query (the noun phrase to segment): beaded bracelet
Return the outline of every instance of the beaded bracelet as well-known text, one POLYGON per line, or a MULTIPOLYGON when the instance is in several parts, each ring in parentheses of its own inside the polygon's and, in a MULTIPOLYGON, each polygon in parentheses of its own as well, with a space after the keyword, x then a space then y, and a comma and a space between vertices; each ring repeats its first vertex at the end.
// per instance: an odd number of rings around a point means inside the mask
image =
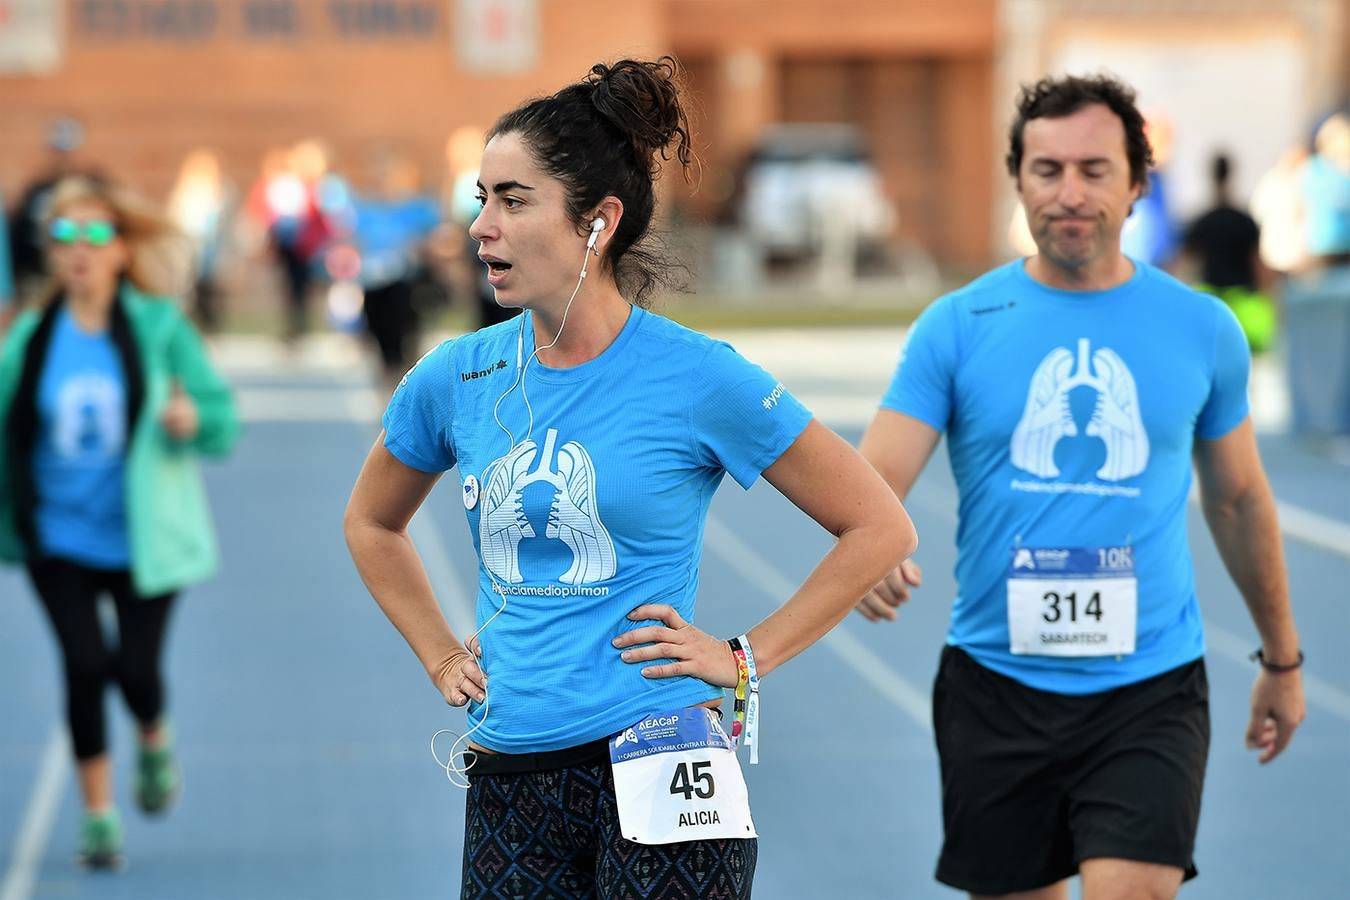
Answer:
POLYGON ((747 634, 727 641, 737 662, 738 681, 735 691, 734 713, 735 717, 732 728, 732 742, 738 745, 743 732, 745 741, 750 750, 750 764, 758 764, 758 743, 757 736, 759 712, 759 682, 753 653, 747 634))

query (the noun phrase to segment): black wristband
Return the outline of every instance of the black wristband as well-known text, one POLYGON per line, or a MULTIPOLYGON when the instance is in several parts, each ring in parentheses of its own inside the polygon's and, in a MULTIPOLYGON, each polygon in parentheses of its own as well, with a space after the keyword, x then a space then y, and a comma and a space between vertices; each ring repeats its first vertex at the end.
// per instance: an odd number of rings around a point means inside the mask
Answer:
POLYGON ((1295 663, 1284 665, 1277 664, 1269 662, 1265 659, 1263 649, 1258 649, 1248 658, 1259 663, 1265 670, 1274 673, 1287 673, 1301 668, 1305 659, 1304 652, 1300 649, 1298 652, 1298 658, 1295 663))

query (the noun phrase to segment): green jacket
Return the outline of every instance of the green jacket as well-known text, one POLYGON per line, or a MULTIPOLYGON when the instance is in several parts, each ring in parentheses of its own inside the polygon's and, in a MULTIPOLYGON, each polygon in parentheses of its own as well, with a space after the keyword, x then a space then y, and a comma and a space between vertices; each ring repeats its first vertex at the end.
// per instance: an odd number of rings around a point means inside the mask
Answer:
MULTIPOLYGON (((212 576, 218 566, 218 553, 207 500, 197 461, 199 455, 222 457, 230 451, 240 429, 230 388, 211 365, 197 331, 171 301, 148 296, 125 284, 119 295, 140 360, 145 392, 126 452, 126 499, 133 585, 139 594, 148 597, 170 592, 212 576), (177 381, 197 406, 200 424, 198 434, 187 442, 170 438, 159 422, 177 381)), ((29 344, 43 316, 41 311, 29 310, 15 320, 0 352, 0 423, 8 422, 29 344)), ((0 561, 23 562, 28 554, 18 527, 14 485, 10 483, 8 435, 0 428, 0 561)))

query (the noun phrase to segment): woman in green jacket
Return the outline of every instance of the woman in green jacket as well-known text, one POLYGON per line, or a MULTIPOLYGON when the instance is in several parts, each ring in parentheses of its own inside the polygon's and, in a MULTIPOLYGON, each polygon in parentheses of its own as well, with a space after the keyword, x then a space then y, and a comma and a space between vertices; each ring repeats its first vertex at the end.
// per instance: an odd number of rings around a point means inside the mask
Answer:
POLYGON ((103 704, 105 685, 117 682, 140 727, 136 793, 138 805, 150 814, 166 811, 176 794, 179 780, 164 716, 164 692, 160 661, 170 608, 177 591, 214 573, 217 557, 197 456, 226 454, 239 426, 228 387, 210 365, 199 337, 173 303, 152 295, 156 262, 164 262, 175 233, 157 212, 120 189, 74 178, 57 187, 46 229, 55 291, 51 302, 16 319, 0 354, 0 559, 25 564, 62 651, 67 692, 67 712, 85 807, 80 859, 91 868, 121 864, 121 829, 113 803, 103 704), (110 593, 118 615, 118 647, 106 647, 97 612, 97 599, 110 593))

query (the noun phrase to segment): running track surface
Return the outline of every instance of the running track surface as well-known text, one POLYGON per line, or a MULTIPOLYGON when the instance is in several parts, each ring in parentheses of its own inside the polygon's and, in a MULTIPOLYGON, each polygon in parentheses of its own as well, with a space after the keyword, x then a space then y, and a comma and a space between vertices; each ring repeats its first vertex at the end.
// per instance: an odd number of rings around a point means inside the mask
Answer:
MULTIPOLYGON (((220 578, 188 591, 176 613, 167 665, 186 788, 179 807, 163 822, 140 818, 130 798, 131 733, 120 701, 109 700, 130 869, 117 876, 83 874, 72 863, 80 811, 59 725, 60 691, 54 646, 21 573, 0 570, 0 900, 43 898, 413 900, 457 895, 464 799, 430 760, 431 733, 464 720, 440 701, 410 652, 364 591, 347 556, 339 523, 349 488, 377 430, 378 398, 354 349, 334 338, 313 341, 294 359, 247 339, 228 341, 218 351, 239 392, 249 427, 234 457, 207 470, 226 566, 220 578)), ((762 844, 755 895, 766 898, 948 898, 960 896, 931 879, 940 839, 937 769, 926 707, 952 593, 954 488, 940 449, 907 504, 921 534, 925 585, 894 624, 872 625, 853 615, 831 637, 779 672, 764 689, 762 764, 746 770, 762 844)), ((1350 895, 1350 611, 1345 589, 1350 580, 1350 464, 1269 432, 1261 437, 1265 459, 1283 507, 1292 588, 1309 665, 1309 717, 1287 754, 1266 768, 1241 747, 1256 635, 1192 505, 1192 541, 1208 637, 1214 737, 1197 856, 1201 877, 1183 889, 1182 898, 1340 898, 1350 895)), ((703 562, 699 625, 716 634, 738 634, 773 609, 828 547, 827 536, 764 483, 745 493, 728 480, 714 502, 703 562)), ((739 332, 728 336, 743 352, 779 375, 823 419, 856 442, 885 385, 902 337, 897 329, 865 332, 739 332)), ((413 533, 452 624, 465 623, 475 563, 457 494, 441 486, 414 523, 413 533)), ((1279 425, 1283 402, 1276 371, 1257 382, 1259 425, 1279 425)))

